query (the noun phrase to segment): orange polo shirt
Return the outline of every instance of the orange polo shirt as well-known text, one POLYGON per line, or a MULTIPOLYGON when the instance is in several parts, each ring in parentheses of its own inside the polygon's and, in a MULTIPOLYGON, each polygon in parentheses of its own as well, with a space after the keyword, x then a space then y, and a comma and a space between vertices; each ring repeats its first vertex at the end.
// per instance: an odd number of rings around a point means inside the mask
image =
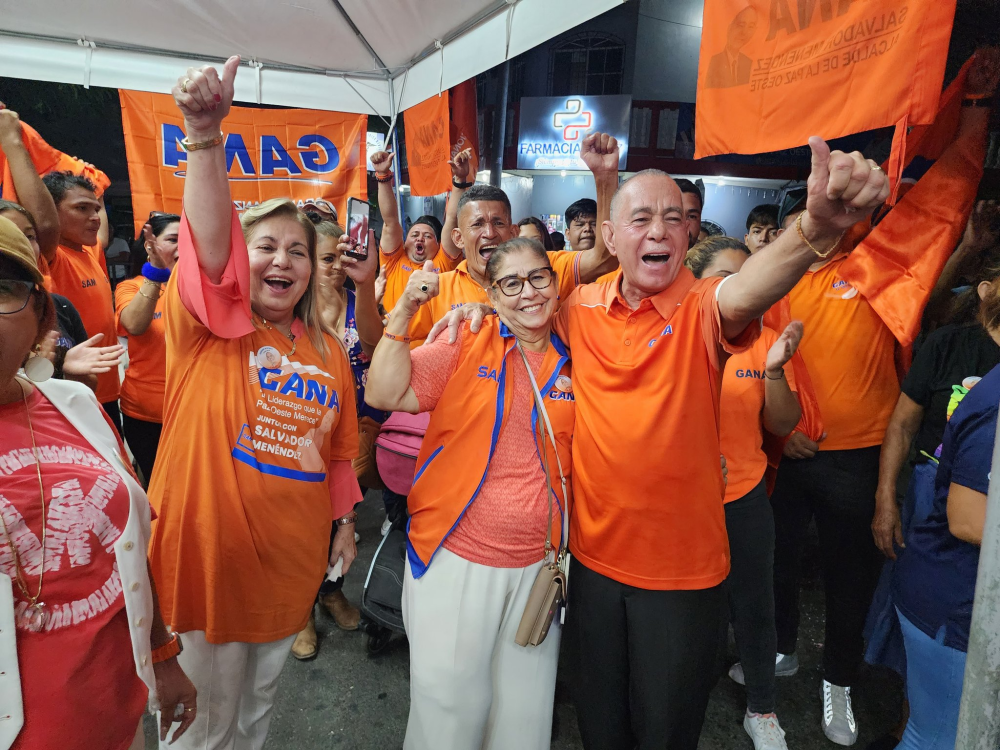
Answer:
MULTIPOLYGON (((421 307, 411 321, 409 331, 413 346, 417 346, 426 339, 433 325, 451 310, 464 304, 473 303, 491 304, 486 291, 469 275, 467 261, 463 260, 454 271, 441 274, 439 282, 439 294, 421 307)), ((570 251, 550 251, 546 253, 557 278, 559 300, 566 300, 574 289, 581 284, 579 266, 581 253, 570 251)))
POLYGON ((121 313, 134 299, 145 280, 142 276, 121 281, 115 288, 115 318, 118 334, 128 339, 128 366, 121 386, 120 407, 123 413, 133 418, 150 422, 162 423, 166 373, 166 355, 165 324, 163 319, 164 303, 162 296, 157 302, 153 318, 145 332, 138 336, 130 335, 121 322, 121 313))
MULTIPOLYGON (((727 459, 728 475, 725 496, 726 503, 739 499, 754 489, 764 476, 768 463, 763 447, 764 431, 762 420, 765 397, 764 369, 768 352, 780 335, 771 328, 763 327, 760 336, 751 348, 731 357, 726 364, 722 381, 722 411, 720 439, 722 453, 727 459)), ((786 363, 784 370, 791 391, 796 391, 792 363, 786 363)))
MULTIPOLYGON (((79 313, 88 335, 105 334, 100 346, 111 346, 117 342, 117 331, 110 282, 98 259, 98 254, 93 247, 79 251, 60 245, 53 260, 49 265, 51 284, 48 290, 63 295, 71 301, 79 313)), ((117 367, 106 373, 98 374, 96 394, 98 401, 102 404, 118 400, 120 389, 119 373, 117 367)))
MULTIPOLYGON (((383 299, 383 308, 390 313, 395 306, 405 289, 410 277, 414 271, 421 270, 422 265, 415 265, 409 258, 402 243, 389 255, 379 248, 379 256, 380 264, 386 268, 386 288, 383 299)), ((440 247, 438 252, 433 259, 435 272, 442 273, 454 270, 464 259, 461 257, 453 259, 440 247)))
POLYGON ((820 445, 820 450, 845 450, 880 445, 900 392, 894 358, 895 340, 891 332, 865 298, 839 274, 847 255, 843 255, 816 271, 807 273, 789 294, 792 318, 802 321, 807 333, 798 349, 807 363, 828 437, 820 445))
POLYGON ((620 273, 613 282, 580 286, 557 312, 555 330, 572 351, 576 421, 573 444, 573 502, 569 547, 584 566, 624 584, 650 590, 704 589, 719 585, 729 574, 729 553, 723 506, 724 489, 720 461, 719 424, 720 386, 726 355, 749 348, 759 334, 759 325, 752 325, 732 343, 724 338, 716 295, 720 278, 698 280, 684 267, 671 287, 630 310, 619 292, 620 273))

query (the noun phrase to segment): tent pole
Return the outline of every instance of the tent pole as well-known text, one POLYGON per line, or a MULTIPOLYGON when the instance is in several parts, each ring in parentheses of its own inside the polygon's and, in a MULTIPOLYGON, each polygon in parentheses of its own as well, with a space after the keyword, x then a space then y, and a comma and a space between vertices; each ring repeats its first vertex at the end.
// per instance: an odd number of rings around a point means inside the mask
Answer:
POLYGON ((490 177, 490 184, 499 187, 501 183, 506 135, 507 104, 509 89, 509 60, 505 60, 502 66, 501 75, 501 83, 499 101, 497 109, 497 127, 495 128, 493 150, 494 161, 490 177))
POLYGON ((388 69, 386 68, 385 64, 360 30, 338 0, 330 0, 333 4, 359 40, 372 56, 374 60, 380 68, 388 73, 388 69))
POLYGON ((405 214, 402 202, 399 187, 401 180, 401 163, 396 124, 398 115, 398 104, 395 93, 394 79, 390 77, 388 80, 391 120, 390 132, 387 137, 386 148, 391 150, 393 154, 393 171, 396 176, 392 183, 392 188, 396 197, 397 217, 406 237, 405 214))
MULTIPOLYGON (((997 646, 1000 642, 1000 480, 990 482, 987 500, 987 509, 979 562, 956 744, 956 750, 995 750, 1000 744, 1000 650, 997 646)), ((1000 421, 993 451, 991 476, 1000 477, 1000 421)))

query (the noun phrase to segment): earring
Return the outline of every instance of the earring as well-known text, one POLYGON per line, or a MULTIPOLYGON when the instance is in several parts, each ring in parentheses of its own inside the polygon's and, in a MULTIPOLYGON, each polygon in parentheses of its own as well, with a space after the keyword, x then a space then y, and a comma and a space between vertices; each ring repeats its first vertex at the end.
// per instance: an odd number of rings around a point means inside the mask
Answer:
POLYGON ((35 383, 45 382, 53 376, 55 369, 53 363, 47 358, 38 353, 39 350, 37 346, 35 351, 29 358, 23 367, 24 372, 27 378, 35 383))

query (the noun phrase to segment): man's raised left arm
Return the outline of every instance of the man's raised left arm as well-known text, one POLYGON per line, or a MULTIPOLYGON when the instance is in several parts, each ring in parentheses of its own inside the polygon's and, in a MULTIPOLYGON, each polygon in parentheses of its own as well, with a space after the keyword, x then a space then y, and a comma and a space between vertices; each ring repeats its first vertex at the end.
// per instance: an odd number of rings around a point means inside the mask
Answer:
POLYGON ((753 322, 791 290, 812 264, 829 256, 847 229, 865 218, 889 196, 888 178, 878 165, 858 152, 848 154, 838 151, 831 152, 828 145, 817 135, 808 140, 812 151, 812 164, 808 185, 806 209, 794 225, 746 261, 740 272, 719 288, 718 299, 724 336, 733 341, 753 322))

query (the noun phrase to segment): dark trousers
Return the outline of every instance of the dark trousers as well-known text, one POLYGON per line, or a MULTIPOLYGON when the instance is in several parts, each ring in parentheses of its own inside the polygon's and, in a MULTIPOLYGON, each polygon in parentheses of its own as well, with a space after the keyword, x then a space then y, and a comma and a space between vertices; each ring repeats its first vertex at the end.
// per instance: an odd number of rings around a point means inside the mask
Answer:
POLYGON ((768 714, 775 710, 775 673, 776 639, 773 579, 775 536, 774 518, 765 487, 763 481, 746 495, 725 505, 726 523, 731 555, 731 570, 726 584, 737 647, 744 673, 748 709, 753 713, 768 714))
POLYGON ((113 401, 100 404, 114 425, 120 437, 123 437, 121 414, 118 401, 113 401))
POLYGON ((147 487, 151 479, 162 430, 162 424, 138 419, 123 413, 122 418, 125 440, 140 469, 147 487))
POLYGON ((810 518, 815 518, 819 540, 822 576, 825 590, 826 620, 823 662, 824 678, 835 685, 850 686, 855 680, 864 653, 863 628, 883 559, 873 540, 871 530, 878 476, 880 445, 867 448, 819 452, 811 459, 782 459, 771 500, 775 525, 774 589, 778 652, 786 654, 795 652, 799 625, 799 588, 802 550, 810 518))
POLYGON ((696 750, 710 693, 720 673, 720 657, 726 629, 726 598, 723 584, 706 590, 652 591, 624 585, 586 568, 574 558, 571 565, 565 637, 569 640, 577 676, 575 694, 576 711, 584 746, 588 750, 696 750))

